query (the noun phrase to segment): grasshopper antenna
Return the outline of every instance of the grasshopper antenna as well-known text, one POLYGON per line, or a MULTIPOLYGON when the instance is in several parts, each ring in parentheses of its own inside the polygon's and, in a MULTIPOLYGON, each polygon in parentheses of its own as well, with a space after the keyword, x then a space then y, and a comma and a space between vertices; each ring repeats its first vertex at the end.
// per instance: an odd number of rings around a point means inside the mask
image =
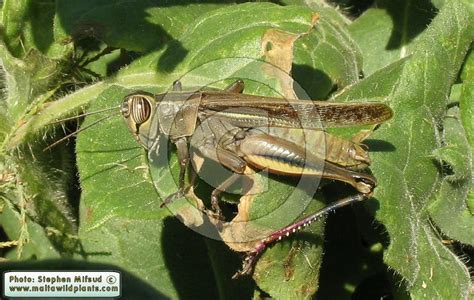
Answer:
POLYGON ((91 112, 84 113, 74 116, 58 120, 54 121, 48 124, 51 125, 56 124, 71 120, 78 119, 85 116, 92 115, 109 111, 114 110, 116 110, 120 108, 120 106, 114 106, 116 107, 107 108, 91 112))
POLYGON ((88 125, 83 127, 78 130, 67 135, 51 144, 42 150, 44 152, 52 148, 60 143, 81 132, 105 120, 116 115, 115 113, 114 113, 101 118, 95 121, 88 125))

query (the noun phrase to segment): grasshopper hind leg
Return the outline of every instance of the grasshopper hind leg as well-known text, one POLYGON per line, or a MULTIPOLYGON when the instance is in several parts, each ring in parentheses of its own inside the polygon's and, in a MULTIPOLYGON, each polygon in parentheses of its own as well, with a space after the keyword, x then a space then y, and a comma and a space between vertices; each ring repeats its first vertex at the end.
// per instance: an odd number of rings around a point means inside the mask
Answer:
POLYGON ((249 275, 253 272, 257 259, 266 248, 271 244, 282 239, 282 238, 287 237, 298 230, 309 225, 313 222, 316 221, 339 208, 346 206, 353 203, 363 201, 370 197, 365 194, 360 193, 339 200, 332 203, 320 210, 292 224, 272 233, 258 244, 253 251, 248 252, 243 262, 242 270, 238 271, 233 277, 234 279, 244 275, 249 275))

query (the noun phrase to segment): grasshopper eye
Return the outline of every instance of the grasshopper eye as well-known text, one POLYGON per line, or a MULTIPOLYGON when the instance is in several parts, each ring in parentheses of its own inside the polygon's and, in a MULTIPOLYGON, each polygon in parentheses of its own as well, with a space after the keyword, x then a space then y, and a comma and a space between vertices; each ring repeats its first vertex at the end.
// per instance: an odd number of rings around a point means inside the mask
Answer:
POLYGON ((148 121, 151 115, 151 111, 152 109, 151 104, 147 97, 143 95, 133 95, 128 98, 127 105, 123 104, 122 107, 122 114, 126 117, 131 116, 133 121, 136 125, 140 125, 148 121))

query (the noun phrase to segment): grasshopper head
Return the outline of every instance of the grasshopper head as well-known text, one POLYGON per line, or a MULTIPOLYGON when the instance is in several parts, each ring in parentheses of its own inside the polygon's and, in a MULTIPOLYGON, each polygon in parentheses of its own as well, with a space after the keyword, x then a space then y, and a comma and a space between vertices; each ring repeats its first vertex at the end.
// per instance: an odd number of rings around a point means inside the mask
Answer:
POLYGON ((124 98, 121 108, 121 113, 125 121, 134 137, 141 145, 147 149, 150 149, 154 141, 156 141, 156 135, 159 134, 159 130, 157 122, 153 122, 156 108, 157 106, 157 102, 152 94, 144 92, 136 92, 124 98))

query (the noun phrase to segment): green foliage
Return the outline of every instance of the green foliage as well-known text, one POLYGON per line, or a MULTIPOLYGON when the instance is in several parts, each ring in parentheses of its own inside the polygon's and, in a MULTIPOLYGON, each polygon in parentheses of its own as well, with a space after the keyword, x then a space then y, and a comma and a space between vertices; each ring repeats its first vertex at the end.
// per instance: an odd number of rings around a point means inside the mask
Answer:
MULTIPOLYGON (((147 295, 162 298, 244 298, 270 296, 284 299, 313 297, 347 299, 353 297, 388 296, 437 299, 468 299, 470 281, 465 251, 474 245, 473 103, 474 55, 468 53, 474 39, 472 6, 461 1, 380 1, 357 16, 354 8, 338 10, 322 1, 283 1, 279 4, 187 1, 156 3, 150 1, 4 1, 2 12, 2 41, 0 45, 4 92, 0 108, 0 194, 3 204, 0 223, 7 237, 2 246, 15 246, 3 256, 20 262, 1 263, 1 269, 39 268, 47 263, 65 269, 92 268, 120 268, 124 273, 125 298, 147 295), (94 125, 77 136, 77 143, 61 144, 43 153, 45 147, 75 128, 75 122, 51 126, 52 121, 78 113, 86 105, 90 111, 120 106, 123 97, 138 89, 154 93, 167 91, 174 80, 181 79, 185 87, 208 85, 221 89, 237 78, 246 79, 245 93, 276 96, 284 92, 281 84, 262 70, 262 37, 271 28, 297 36, 291 56, 293 78, 312 99, 351 102, 377 98, 392 107, 395 118, 380 126, 368 140, 372 162, 370 169, 379 182, 373 198, 351 210, 347 208, 319 222, 267 249, 259 260, 252 278, 229 279, 241 266, 241 256, 230 250, 224 242, 208 239, 182 224, 171 212, 188 210, 190 205, 183 197, 167 209, 160 208, 162 196, 175 192, 178 164, 173 151, 167 165, 152 163, 146 152, 138 145, 115 110, 87 117, 81 126, 94 125)), ((328 184, 313 198, 283 177, 260 176, 268 185, 266 192, 254 197, 248 212, 251 219, 268 215, 260 223, 276 230, 353 191, 339 183, 328 184)), ((209 187, 200 181, 197 192, 200 197, 209 198, 209 187)), ((187 214, 184 223, 198 222, 200 217, 187 214)), ((348 137, 357 129, 332 130, 348 137)), ((351 6, 352 1, 333 1, 351 6)))

